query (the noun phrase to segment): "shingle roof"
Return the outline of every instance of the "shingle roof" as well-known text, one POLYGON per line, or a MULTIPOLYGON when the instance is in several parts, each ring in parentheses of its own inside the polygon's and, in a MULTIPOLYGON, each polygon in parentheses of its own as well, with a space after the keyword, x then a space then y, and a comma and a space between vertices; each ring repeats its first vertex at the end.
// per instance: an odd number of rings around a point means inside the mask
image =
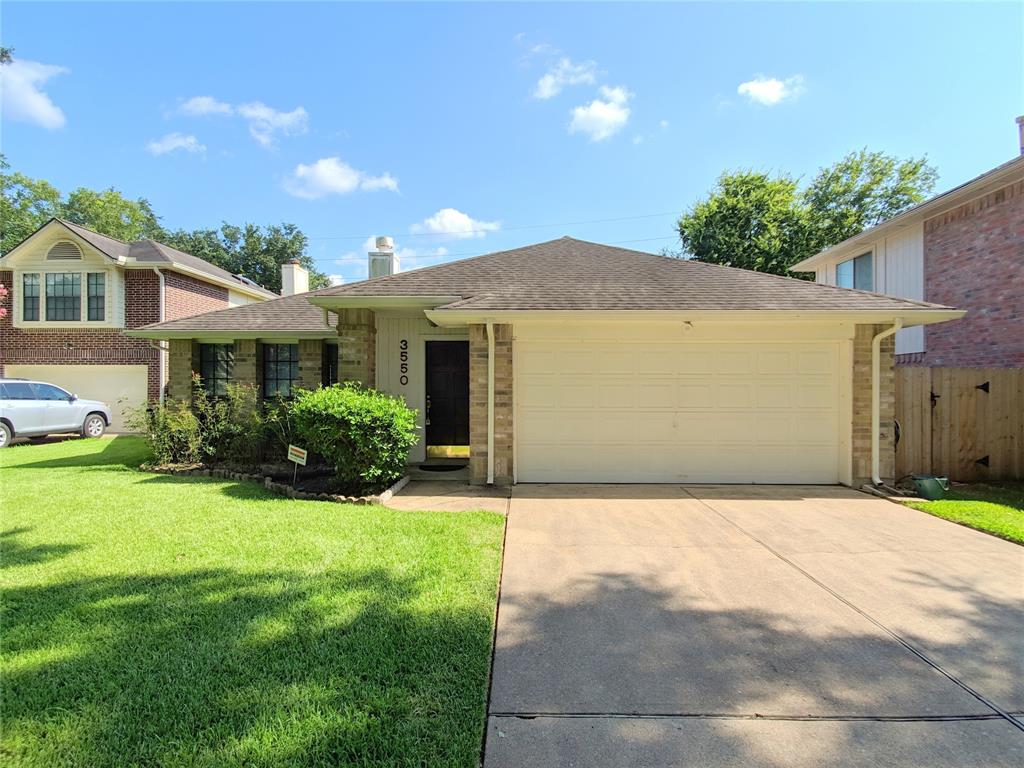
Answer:
POLYGON ((317 297, 430 296, 460 297, 458 301, 441 306, 440 310, 468 309, 494 311, 531 310, 662 310, 905 311, 909 309, 947 309, 939 305, 836 287, 785 277, 641 252, 564 237, 560 239, 417 270, 316 291, 317 297))
POLYGON ((180 265, 238 285, 270 297, 277 295, 251 281, 233 274, 204 260, 150 239, 130 242, 126 242, 103 235, 71 222, 59 218, 55 219, 75 234, 102 252, 114 258, 127 258, 139 263, 151 263, 155 265, 180 265))
POLYGON ((210 312, 203 314, 146 326, 140 331, 197 332, 243 331, 248 332, 294 332, 298 334, 313 332, 333 332, 337 319, 333 313, 329 313, 330 326, 324 322, 324 310, 307 302, 308 292, 210 312))

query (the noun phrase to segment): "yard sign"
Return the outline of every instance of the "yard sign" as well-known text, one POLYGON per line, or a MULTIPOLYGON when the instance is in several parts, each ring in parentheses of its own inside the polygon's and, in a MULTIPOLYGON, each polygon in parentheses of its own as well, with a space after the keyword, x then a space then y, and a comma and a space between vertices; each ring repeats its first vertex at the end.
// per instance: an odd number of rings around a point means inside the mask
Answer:
POLYGON ((307 450, 293 445, 288 445, 287 459, 299 465, 305 466, 307 462, 307 450))

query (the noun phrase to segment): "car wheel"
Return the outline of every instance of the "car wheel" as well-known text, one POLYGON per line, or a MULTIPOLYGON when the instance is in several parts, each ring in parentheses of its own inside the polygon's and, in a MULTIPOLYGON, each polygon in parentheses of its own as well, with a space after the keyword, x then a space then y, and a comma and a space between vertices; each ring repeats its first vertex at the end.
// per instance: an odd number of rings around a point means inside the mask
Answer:
POLYGON ((96 438, 101 437, 104 433, 106 426, 104 418, 98 414, 90 414, 85 420, 82 429, 82 433, 83 437, 89 437, 96 438))
POLYGON ((12 433, 10 428, 7 424, 0 422, 0 448, 5 448, 10 444, 12 437, 12 433))

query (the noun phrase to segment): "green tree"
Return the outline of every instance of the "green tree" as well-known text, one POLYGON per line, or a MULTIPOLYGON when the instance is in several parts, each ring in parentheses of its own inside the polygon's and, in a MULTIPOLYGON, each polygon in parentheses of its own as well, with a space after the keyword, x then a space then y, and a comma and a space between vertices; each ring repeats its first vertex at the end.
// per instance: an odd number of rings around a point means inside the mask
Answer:
POLYGON ((809 233, 807 209, 800 199, 797 182, 787 176, 773 178, 763 173, 745 171, 722 174, 711 194, 679 219, 678 228, 684 252, 701 261, 784 275, 787 267, 806 251, 809 233))
POLYGON ((864 150, 849 154, 834 165, 820 170, 803 191, 792 177, 745 171, 723 174, 710 194, 681 216, 677 224, 684 255, 703 261, 785 275, 793 264, 886 219, 925 199, 933 189, 938 173, 924 158, 899 159, 877 152, 864 150))
POLYGON ((831 246, 883 221, 924 200, 934 188, 938 172, 922 158, 910 158, 902 161, 880 152, 862 150, 849 154, 831 167, 821 169, 808 186, 804 198, 811 212, 815 250, 831 246))
POLYGON ((235 274, 241 274, 274 292, 279 293, 281 288, 280 266, 289 260, 296 259, 308 270, 311 289, 326 287, 329 283, 327 276, 315 268, 315 262, 306 253, 308 239, 296 225, 287 223, 262 227, 251 223, 240 227, 224 222, 219 230, 205 229, 190 231, 180 230, 164 234, 163 241, 167 244, 217 265, 235 274))
POLYGON ((0 155, 0 218, 0 254, 5 254, 30 235, 52 217, 61 215, 63 211, 61 196, 58 189, 44 180, 33 179, 21 173, 8 173, 9 166, 4 157, 0 155))
POLYGON ((9 47, 0 46, 0 65, 12 63, 13 59, 13 53, 14 49, 9 47))
POLYGON ((158 218, 149 202, 143 198, 130 200, 112 187, 98 192, 82 187, 72 191, 63 205, 63 217, 71 222, 123 241, 147 239, 158 239, 164 234, 158 218))

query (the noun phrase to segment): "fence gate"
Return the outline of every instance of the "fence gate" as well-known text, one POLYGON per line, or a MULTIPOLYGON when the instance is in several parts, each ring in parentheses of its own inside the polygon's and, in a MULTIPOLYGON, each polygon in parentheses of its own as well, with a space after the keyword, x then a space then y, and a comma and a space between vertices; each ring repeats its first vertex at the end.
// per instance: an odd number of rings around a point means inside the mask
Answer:
POLYGON ((900 438, 896 451, 897 478, 910 474, 933 474, 964 482, 1024 478, 1024 369, 925 368, 900 366, 896 368, 896 419, 900 427, 900 438))

